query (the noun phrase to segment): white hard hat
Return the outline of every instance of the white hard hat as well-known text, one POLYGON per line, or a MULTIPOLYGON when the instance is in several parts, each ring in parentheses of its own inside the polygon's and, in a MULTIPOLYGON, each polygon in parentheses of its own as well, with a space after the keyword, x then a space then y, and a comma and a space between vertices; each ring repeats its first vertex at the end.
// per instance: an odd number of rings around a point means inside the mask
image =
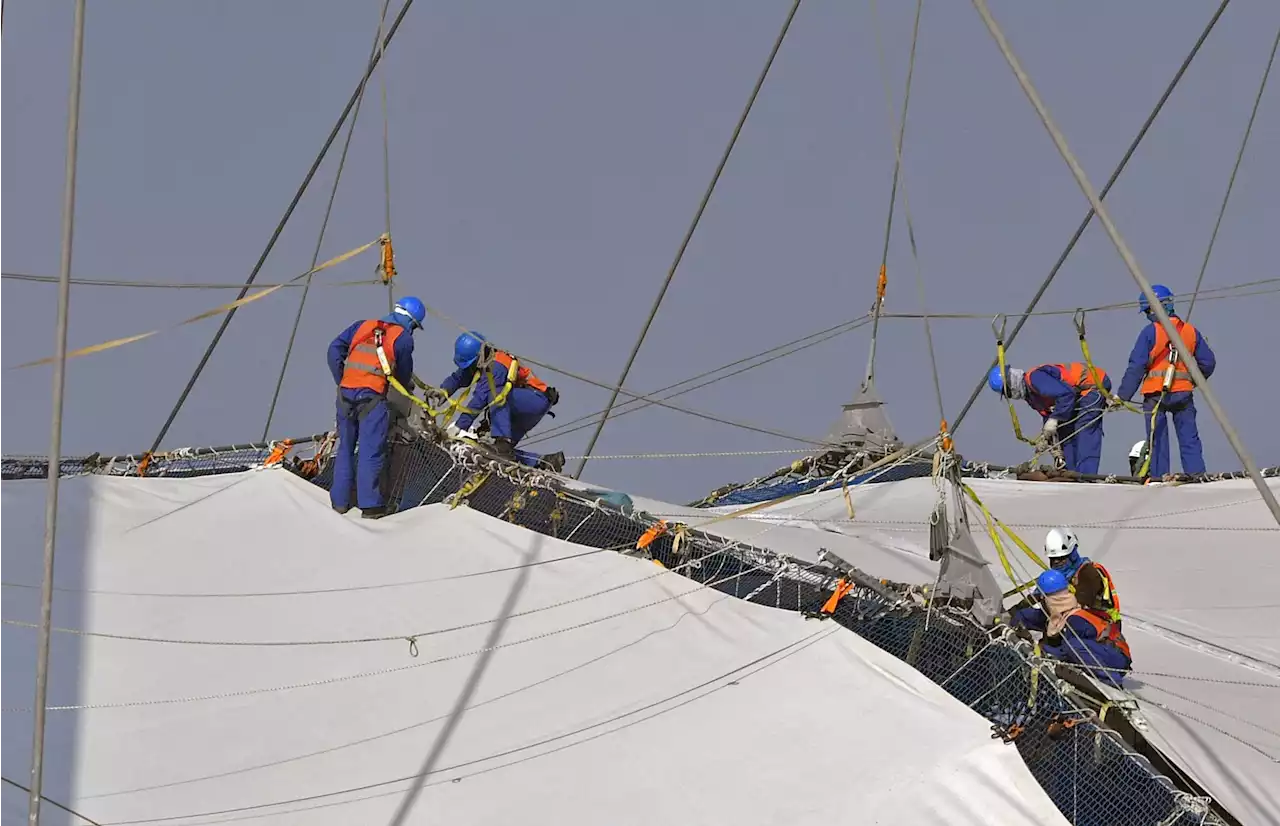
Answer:
POLYGON ((1129 454, 1129 458, 1139 458, 1146 452, 1147 442, 1145 439, 1137 442, 1132 448, 1129 454))
POLYGON ((1073 530, 1067 527, 1056 527, 1047 532, 1044 543, 1044 550, 1049 558, 1059 558, 1068 556, 1078 551, 1078 540, 1073 530))

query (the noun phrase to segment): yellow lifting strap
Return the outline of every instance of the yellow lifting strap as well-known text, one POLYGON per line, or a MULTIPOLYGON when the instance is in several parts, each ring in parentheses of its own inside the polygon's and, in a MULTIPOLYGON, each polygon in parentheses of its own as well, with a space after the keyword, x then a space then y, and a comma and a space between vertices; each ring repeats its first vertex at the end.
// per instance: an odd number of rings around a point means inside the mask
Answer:
MULTIPOLYGON (((375 348, 381 368, 391 387, 406 397, 414 404, 426 411, 431 418, 435 419, 442 415, 446 415, 455 410, 464 413, 475 412, 460 405, 459 399, 464 398, 466 394, 457 398, 450 397, 446 394, 447 403, 442 407, 437 409, 432 407, 426 402, 418 398, 397 379, 393 374, 389 360, 384 349, 381 331, 375 331, 375 348)), ((429 391, 436 390, 443 394, 443 391, 430 385, 415 376, 414 383, 418 386, 429 391)), ((476 384, 473 378, 472 387, 476 384)))
MULTIPOLYGON (((1104 397, 1131 412, 1142 412, 1142 408, 1125 401, 1117 395, 1107 392, 1098 378, 1097 370, 1093 365, 1093 358, 1089 353, 1089 343, 1084 336, 1084 309, 1078 309, 1071 320, 1075 325, 1075 333, 1080 339, 1080 355, 1084 355, 1084 365, 1089 371, 1089 378, 1093 379, 1093 384, 1104 397)), ((1164 400, 1166 394, 1162 393, 1151 411, 1151 421, 1147 429, 1147 457, 1142 460, 1142 468, 1138 472, 1138 476, 1146 476, 1151 467, 1151 436, 1156 433, 1156 416, 1160 408, 1160 402, 1164 400)), ((1169 374, 1165 380, 1165 388, 1172 384, 1172 370, 1175 362, 1169 361, 1169 374)))
MULTIPOLYGON (((992 323, 992 330, 996 338, 997 348, 997 360, 1002 382, 1007 381, 1008 375, 1005 352, 1004 342, 1007 325, 1007 318, 1003 313, 996 316, 992 323)), ((1000 394, 1006 400, 1015 437, 1021 442, 1031 445, 1036 445, 1036 440, 1027 438, 1022 432, 1012 397, 1008 395, 1007 388, 1000 394)))
POLYGON ((966 484, 962 486, 967 496, 975 503, 982 513, 990 536, 1006 575, 1015 584, 1015 588, 1004 596, 1020 592, 1034 583, 1034 580, 1018 584, 1018 579, 1015 575, 997 531, 997 527, 1029 558, 1045 571, 1050 567, 1036 554, 1026 542, 990 512, 971 487, 966 484))
MULTIPOLYGON (((166 331, 198 322, 207 318, 234 310, 262 299, 309 276, 338 265, 366 251, 376 244, 375 240, 334 257, 301 274, 275 285, 230 302, 224 303, 191 317, 168 326, 76 349, 66 353, 66 359, 77 358, 116 348, 147 339, 166 331)), ((57 361, 57 357, 47 357, 8 368, 14 370, 43 365, 57 361)))
POLYGON ((1085 312, 1084 308, 1078 308, 1073 317, 1073 323, 1076 329, 1081 350, 1089 377, 1097 391, 1106 399, 1131 412, 1141 412, 1140 408, 1120 399, 1115 395, 1104 388, 1100 375, 1092 360, 1086 337, 1085 312))

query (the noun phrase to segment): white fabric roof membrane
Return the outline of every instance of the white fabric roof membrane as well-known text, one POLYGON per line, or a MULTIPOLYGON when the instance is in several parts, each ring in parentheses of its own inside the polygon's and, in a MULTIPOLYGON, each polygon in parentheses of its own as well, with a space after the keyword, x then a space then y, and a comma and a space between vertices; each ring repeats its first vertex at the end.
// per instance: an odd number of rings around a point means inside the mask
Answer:
MULTIPOLYGON (((426 506, 376 522, 332 513, 325 492, 282 470, 181 480, 86 477, 63 482, 54 625, 94 632, 175 640, 158 642, 55 633, 49 699, 49 722, 45 794, 102 824, 197 823, 327 824, 388 823, 420 773, 426 781, 406 823, 705 824, 915 823, 984 824, 1065 824, 1012 747, 992 738, 987 722, 909 667, 840 626, 736 600, 645 561, 554 540, 465 509, 426 506)), ((4 617, 36 620, 44 483, 3 483, 4 617)), ((25 783, 29 757, 35 630, 4 625, 3 776, 25 783)), ((4 823, 18 823, 25 812, 25 794, 5 784, 4 823)), ((46 825, 81 822, 45 804, 46 825)))
MULTIPOLYGON (((1125 635, 1133 648, 1135 672, 1125 683, 1139 701, 1147 736, 1243 823, 1280 823, 1280 606, 1275 583, 1280 580, 1280 531, 1250 480, 1231 480, 1207 484, 1138 486, 970 479, 969 484, 993 514, 1014 529, 1043 559, 1043 533, 1057 524, 1075 527, 1084 554, 1105 565, 1116 581, 1124 617, 1125 635)), ((707 530, 811 560, 824 545, 871 575, 905 582, 930 583, 936 575, 936 565, 928 561, 928 517, 939 495, 931 480, 926 478, 852 488, 853 520, 839 489, 795 498, 742 517, 710 525, 707 530)), ((695 527, 713 516, 740 510, 741 506, 697 510, 636 498, 636 508, 680 519, 695 527)), ((1011 588, 977 509, 970 508, 972 532, 1003 589, 1011 588)), ((1006 539, 1008 557, 1020 581, 1030 580, 1040 569, 1006 539)), ((1280 479, 1267 482, 1280 494, 1280 479)))

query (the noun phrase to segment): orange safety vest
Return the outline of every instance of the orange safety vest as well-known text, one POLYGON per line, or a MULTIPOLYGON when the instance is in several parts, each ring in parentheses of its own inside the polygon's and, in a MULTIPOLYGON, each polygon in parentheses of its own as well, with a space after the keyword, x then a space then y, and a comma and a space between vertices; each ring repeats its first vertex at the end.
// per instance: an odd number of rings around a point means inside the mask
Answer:
POLYGON ((1132 661, 1131 649, 1122 634, 1117 624, 1110 622, 1096 613, 1085 609, 1077 609, 1068 616, 1079 616, 1087 620, 1094 629, 1097 640, 1114 647, 1121 651, 1130 662, 1132 661))
POLYGON ((510 371, 514 360, 512 356, 504 351, 497 351, 494 356, 494 360, 508 370, 508 379, 514 387, 528 387, 544 393, 548 390, 548 385, 542 381, 529 369, 521 365, 518 368, 514 377, 510 377, 510 371))
MULTIPOLYGON (((1054 367, 1059 370, 1062 382, 1073 388, 1079 396, 1096 390, 1099 384, 1095 384, 1094 378, 1084 363, 1054 364, 1050 363, 1036 366, 1027 370, 1025 374, 1029 376, 1032 372, 1043 367, 1054 367)), ((1106 372, 1095 366, 1093 371, 1096 375, 1098 383, 1102 383, 1106 377, 1106 372)), ((1036 408, 1043 416, 1048 416, 1052 408, 1047 409, 1036 408)), ((1029 386, 1028 400, 1031 401, 1031 395, 1035 393, 1029 386)))
MULTIPOLYGON (((1118 593, 1113 580, 1106 568, 1099 563, 1091 560, 1081 565, 1081 569, 1086 565, 1091 565, 1099 572, 1104 584, 1104 591, 1099 598, 1100 606, 1083 606, 1084 608, 1092 610, 1103 615, 1113 623, 1119 623, 1121 619, 1118 593)), ((1074 589, 1076 579, 1079 575, 1079 569, 1071 580, 1074 589)))
MULTIPOLYGON (((1172 383, 1168 389, 1169 392, 1189 392, 1194 390, 1194 383, 1186 365, 1173 347, 1163 326, 1155 323, 1155 341, 1148 358, 1148 371, 1140 391, 1145 395, 1160 393, 1164 390, 1165 375, 1171 363, 1174 365, 1172 383)), ((1171 321, 1189 351, 1194 354, 1197 340, 1197 331, 1191 324, 1175 317, 1171 321)))
POLYGON ((1085 363, 1070 363, 1068 364, 1043 364, 1026 371, 1027 375, 1043 367, 1054 367, 1059 370, 1062 382, 1075 389, 1081 394, 1097 389, 1105 380, 1107 376, 1106 372, 1095 366, 1093 371, 1096 375, 1096 382, 1085 363))
POLYGON ((366 388, 380 394, 387 392, 388 383, 377 350, 377 334, 381 332, 381 344, 390 368, 394 371, 394 344, 404 329, 398 325, 376 320, 366 320, 358 327, 353 337, 345 363, 340 387, 348 389, 366 388))

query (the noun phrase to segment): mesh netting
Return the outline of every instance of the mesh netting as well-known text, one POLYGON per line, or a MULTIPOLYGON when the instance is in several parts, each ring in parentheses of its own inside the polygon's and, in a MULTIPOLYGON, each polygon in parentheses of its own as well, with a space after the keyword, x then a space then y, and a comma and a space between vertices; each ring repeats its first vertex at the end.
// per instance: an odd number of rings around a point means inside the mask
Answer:
MULTIPOLYGON (((1090 713, 1062 695, 1050 666, 1029 656, 1023 645, 990 636, 961 605, 935 605, 932 610, 879 588, 857 586, 839 601, 830 615, 821 612, 841 576, 837 570, 703 532, 666 529, 639 552, 635 545, 660 522, 603 493, 567 487, 559 477, 501 464, 461 446, 444 447, 425 440, 396 445, 389 479, 391 499, 401 510, 432 502, 453 504, 459 490, 464 500, 456 503, 535 531, 586 546, 642 554, 691 579, 738 598, 839 623, 907 663, 993 723, 993 736, 1010 740, 1057 807, 1073 824, 1190 826, 1220 822, 1204 800, 1179 790, 1090 713)), ((326 489, 331 483, 331 467, 325 467, 311 480, 326 489)))
MULTIPOLYGON (((1204 799, 1179 789, 1087 710, 1063 694, 1049 664, 1031 656, 1026 644, 984 631, 961 604, 934 604, 931 609, 909 594, 893 592, 864 578, 826 613, 822 611, 843 573, 825 565, 802 561, 710 533, 665 526, 647 513, 634 511, 627 496, 567 486, 560 476, 496 462, 482 453, 456 443, 447 446, 401 433, 395 440, 385 481, 391 506, 399 510, 436 503, 464 506, 534 531, 585 546, 647 556, 687 578, 751 602, 839 623, 918 670, 992 723, 993 736, 1012 742, 1043 789, 1068 820, 1079 826, 1189 826, 1224 823, 1204 799), (636 548, 642 538, 651 539, 642 551, 636 548)), ((246 470, 280 455, 273 443, 176 452, 149 458, 147 476, 189 477, 246 470)), ((141 457, 95 458, 62 461, 62 474, 136 474, 141 457)), ((830 479, 824 478, 783 479, 742 492, 756 498, 719 498, 716 504, 747 503, 819 487, 830 479)), ((293 457, 283 465, 327 490, 332 484, 332 464, 324 454, 324 436, 295 441, 321 444, 320 459, 293 457)), ((48 461, 37 457, 4 457, 4 479, 45 478, 48 461)), ((877 477, 877 481, 928 475, 930 466, 916 459, 877 477)), ((986 466, 966 465, 966 475, 986 475, 986 466)))

